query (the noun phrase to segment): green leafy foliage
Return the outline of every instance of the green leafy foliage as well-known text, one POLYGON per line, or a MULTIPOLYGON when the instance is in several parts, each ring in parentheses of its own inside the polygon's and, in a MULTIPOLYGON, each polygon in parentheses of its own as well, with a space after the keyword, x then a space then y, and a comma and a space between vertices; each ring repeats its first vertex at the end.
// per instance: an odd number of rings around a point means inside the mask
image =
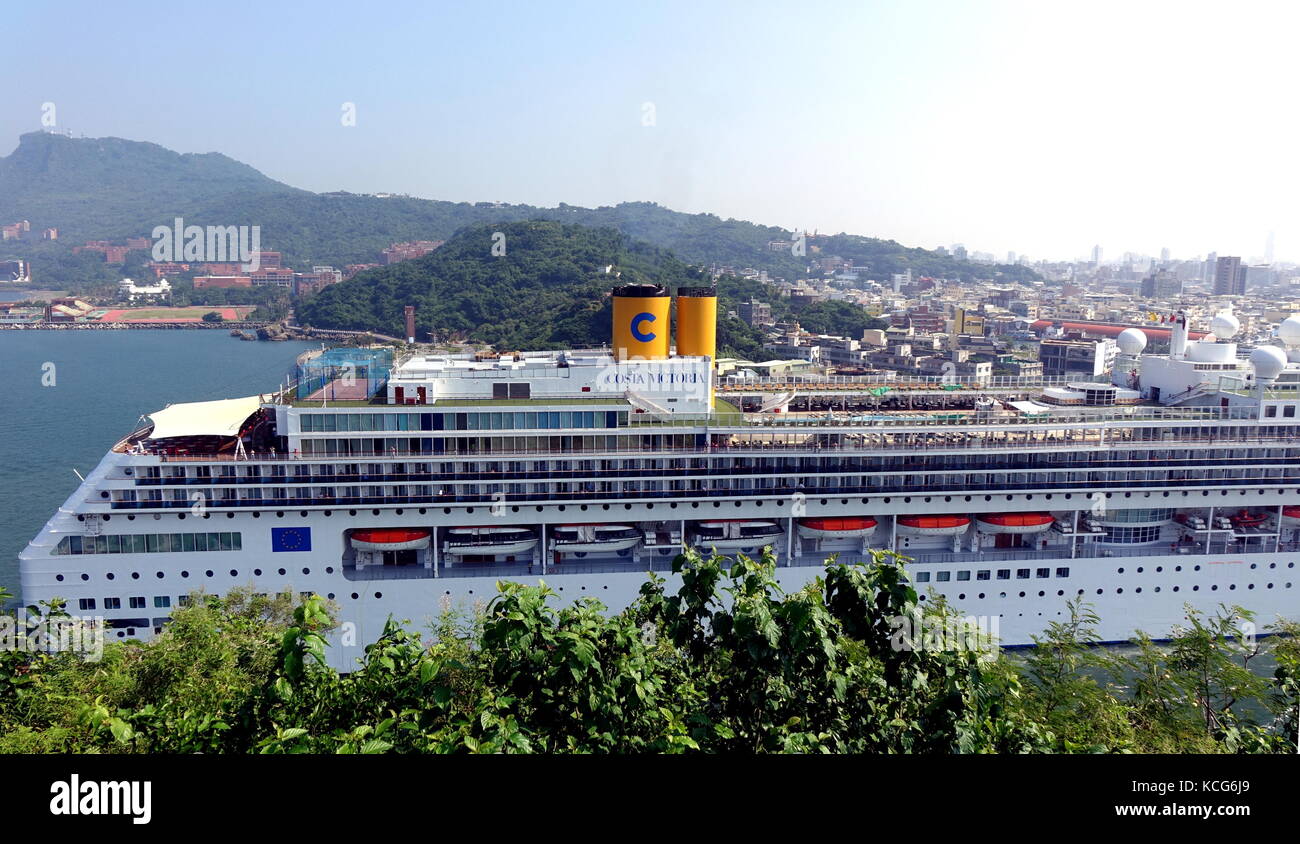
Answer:
MULTIPOLYGON (((652 574, 628 609, 612 614, 591 597, 567 604, 547 587, 503 582, 487 608, 469 616, 449 607, 424 635, 391 618, 351 671, 341 674, 326 662, 334 607, 317 597, 196 594, 152 643, 111 642, 97 662, 69 652, 0 651, 0 752, 231 753, 998 753, 1132 751, 1289 752, 1295 739, 1297 640, 1273 639, 1277 670, 1271 680, 1247 669, 1263 646, 1237 635, 1242 613, 1227 609, 1209 620, 1194 612, 1164 649, 1141 637, 1128 655, 1095 651, 1094 617, 1081 602, 1022 659, 964 641, 899 631, 905 618, 928 630, 959 630, 959 617, 941 600, 920 600, 897 556, 880 551, 869 565, 828 564, 823 575, 793 594, 780 589, 770 549, 757 560, 684 553, 672 564, 682 583, 673 594, 652 574)), ((25 621, 29 632, 67 617, 56 601, 25 621)))

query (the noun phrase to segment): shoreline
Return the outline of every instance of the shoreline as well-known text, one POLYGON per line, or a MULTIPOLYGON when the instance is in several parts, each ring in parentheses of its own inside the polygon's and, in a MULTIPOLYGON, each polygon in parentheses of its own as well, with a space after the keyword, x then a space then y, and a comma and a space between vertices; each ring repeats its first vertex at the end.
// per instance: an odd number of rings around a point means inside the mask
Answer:
POLYGON ((189 329, 206 330, 257 329, 273 324, 264 322, 240 322, 230 321, 218 323, 162 321, 154 322, 134 321, 133 322, 77 323, 0 324, 0 330, 43 330, 66 331, 89 330, 132 330, 147 329, 151 330, 166 329, 185 330, 189 329))

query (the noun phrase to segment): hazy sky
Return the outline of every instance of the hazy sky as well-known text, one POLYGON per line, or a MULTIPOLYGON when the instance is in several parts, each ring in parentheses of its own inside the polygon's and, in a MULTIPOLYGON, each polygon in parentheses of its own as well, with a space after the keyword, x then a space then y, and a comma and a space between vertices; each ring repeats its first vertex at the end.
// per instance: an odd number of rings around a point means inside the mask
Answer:
POLYGON ((1278 258, 1300 259, 1298 4, 1105 2, 749 2, 577 3, 110 2, 14 3, 3 11, 5 85, 0 88, 0 154, 9 154, 20 133, 41 128, 42 103, 53 103, 59 129, 151 141, 182 152, 221 151, 287 183, 314 190, 387 191, 452 200, 598 205, 638 199, 782 226, 868 234, 926 247, 963 241, 972 250, 1056 258, 1083 257, 1099 242, 1111 257, 1123 252, 1262 255, 1268 231, 1275 231, 1278 258), (355 103, 356 126, 343 126, 343 103, 355 103))

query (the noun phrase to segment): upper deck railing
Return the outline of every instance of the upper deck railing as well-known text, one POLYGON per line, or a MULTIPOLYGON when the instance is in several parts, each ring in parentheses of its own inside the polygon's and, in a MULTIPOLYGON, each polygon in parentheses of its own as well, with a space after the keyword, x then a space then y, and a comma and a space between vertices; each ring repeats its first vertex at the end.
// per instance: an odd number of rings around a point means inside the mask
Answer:
POLYGON ((768 390, 785 388, 817 390, 826 388, 883 387, 898 390, 928 389, 932 390, 951 389, 976 390, 1027 389, 1074 384, 1096 383, 1100 386, 1112 386, 1107 382, 1094 382, 1082 374, 1055 376, 991 376, 985 377, 946 375, 924 376, 877 375, 839 376, 798 375, 749 377, 725 376, 718 380, 718 388, 730 391, 742 391, 746 388, 768 390))

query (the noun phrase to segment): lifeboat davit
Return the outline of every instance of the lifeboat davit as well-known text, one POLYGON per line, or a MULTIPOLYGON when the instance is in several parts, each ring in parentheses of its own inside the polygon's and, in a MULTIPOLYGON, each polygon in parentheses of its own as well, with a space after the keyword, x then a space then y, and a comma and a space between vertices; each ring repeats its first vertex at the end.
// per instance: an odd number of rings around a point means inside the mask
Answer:
POLYGON ((1241 510, 1236 514, 1228 517, 1234 528, 1240 529, 1245 528, 1256 528, 1262 526, 1268 519, 1268 514, 1264 512, 1252 512, 1245 510, 1241 510))
POLYGON ((352 547, 357 550, 370 551, 396 551, 425 549, 430 546, 431 531, 427 529, 393 528, 384 529, 363 529, 354 531, 350 538, 352 547))
POLYGON ((969 517, 957 515, 915 515, 915 516, 899 516, 896 521, 896 530, 898 534, 907 535, 947 536, 965 533, 971 522, 969 517))
POLYGON ((743 550, 756 549, 773 543, 781 537, 784 533, 778 524, 768 521, 736 519, 738 520, 715 520, 700 522, 696 529, 696 545, 702 548, 715 548, 719 550, 743 550))
POLYGON ((984 514, 977 516, 978 528, 981 532, 992 534, 1030 534, 1044 532, 1050 528, 1056 519, 1048 512, 1028 512, 1026 513, 1008 513, 984 514))
POLYGON ((522 527, 495 526, 483 527, 451 528, 447 533, 447 552, 456 555, 479 555, 488 556, 520 554, 532 550, 538 544, 538 538, 530 529, 522 527))
POLYGON ((634 526, 622 524, 570 524, 555 527, 552 532, 554 550, 566 553, 596 553, 625 551, 637 545, 642 537, 634 526))
POLYGON ((878 522, 872 517, 827 517, 825 518, 802 518, 798 520, 797 531, 799 536, 805 538, 831 539, 846 538, 866 538, 874 535, 878 522))
POLYGON ((1290 527, 1300 527, 1300 506, 1284 506, 1282 509, 1281 524, 1290 527))

